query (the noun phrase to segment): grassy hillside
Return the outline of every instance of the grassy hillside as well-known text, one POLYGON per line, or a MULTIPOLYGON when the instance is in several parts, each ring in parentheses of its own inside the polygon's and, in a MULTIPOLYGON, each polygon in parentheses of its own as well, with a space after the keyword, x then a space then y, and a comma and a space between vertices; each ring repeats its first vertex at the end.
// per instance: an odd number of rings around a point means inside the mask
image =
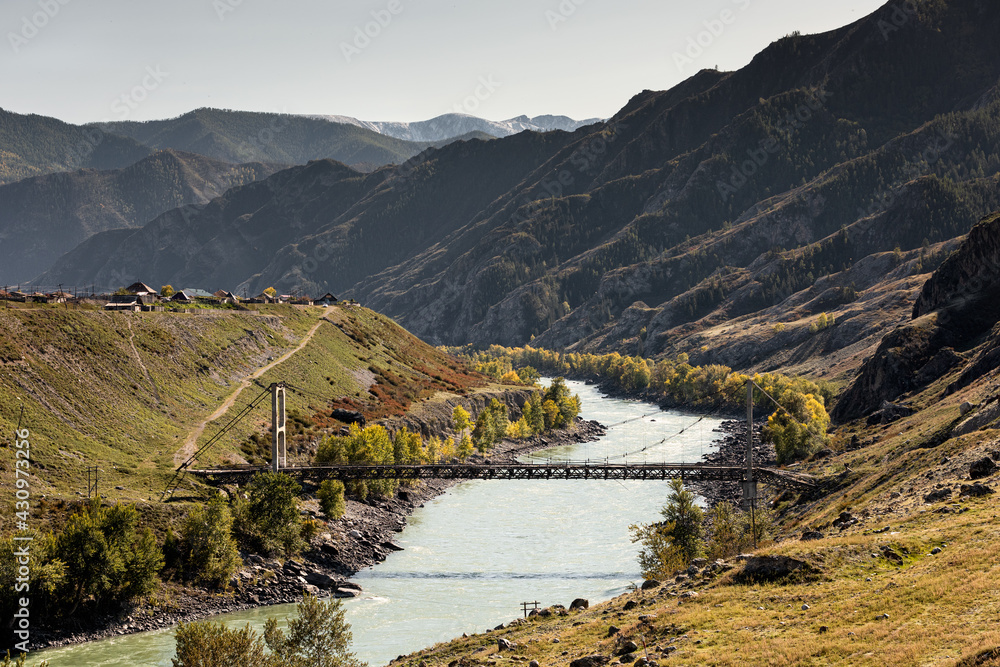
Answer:
MULTIPOLYGON (((314 337, 303 349, 259 378, 261 385, 284 380, 297 388, 287 396, 293 444, 306 449, 327 428, 338 429, 342 425, 329 419, 330 407, 348 402, 371 418, 403 413, 410 404, 442 392, 462 393, 486 382, 461 370, 460 363, 419 341, 387 319, 361 307, 333 307, 321 321, 325 309, 272 306, 251 312, 203 310, 193 314, 157 313, 130 314, 46 307, 0 310, 0 427, 6 448, 24 406, 23 428, 30 429, 34 469, 31 484, 33 497, 74 498, 86 489, 87 467, 101 467, 101 492, 112 499, 143 500, 157 497, 174 469, 175 456, 189 433, 239 387, 244 377, 296 347, 308 331, 318 324, 314 337)), ((241 460, 255 433, 263 443, 271 413, 267 400, 203 461, 241 460)), ((233 414, 264 390, 256 383, 242 392, 230 413, 207 425, 199 444, 210 438, 233 414)), ((13 474, 9 461, 0 477, 3 487, 12 490, 13 474)))

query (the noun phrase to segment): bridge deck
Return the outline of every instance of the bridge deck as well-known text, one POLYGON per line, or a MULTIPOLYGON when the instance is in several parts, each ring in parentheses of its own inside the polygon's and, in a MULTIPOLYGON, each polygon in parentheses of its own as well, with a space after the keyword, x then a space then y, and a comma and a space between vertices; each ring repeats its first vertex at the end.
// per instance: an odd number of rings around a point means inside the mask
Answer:
MULTIPOLYGON (((677 463, 611 464, 587 463, 509 464, 347 465, 282 467, 281 471, 298 478, 311 480, 332 479, 342 480, 417 479, 593 480, 666 480, 678 477, 687 481, 743 481, 746 471, 745 467, 677 463)), ((779 488, 812 488, 816 483, 810 476, 771 468, 754 468, 754 474, 757 481, 779 488)), ((214 482, 246 482, 256 473, 270 470, 266 467, 242 466, 231 466, 189 471, 214 482)))

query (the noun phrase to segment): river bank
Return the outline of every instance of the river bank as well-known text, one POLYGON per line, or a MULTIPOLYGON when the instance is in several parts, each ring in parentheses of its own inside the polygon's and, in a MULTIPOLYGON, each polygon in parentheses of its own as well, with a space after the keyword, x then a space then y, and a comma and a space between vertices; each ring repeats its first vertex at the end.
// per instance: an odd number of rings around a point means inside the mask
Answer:
MULTIPOLYGON (((312 548, 298 559, 281 562, 247 554, 243 566, 232 579, 230 590, 221 592, 183 586, 169 581, 157 597, 120 614, 99 616, 59 628, 39 628, 32 635, 32 650, 74 644, 169 627, 181 622, 197 621, 219 614, 299 601, 305 592, 346 598, 358 595, 361 589, 347 579, 363 569, 380 562, 398 548, 392 538, 405 527, 407 517, 417 508, 457 484, 459 480, 428 480, 413 486, 403 487, 391 498, 383 500, 373 498, 364 503, 348 499, 346 515, 325 527, 311 542, 312 548)), ((491 451, 489 460, 494 463, 511 462, 521 455, 546 448, 598 440, 606 431, 600 423, 577 418, 573 427, 520 441, 504 440, 491 451)), ((314 515, 319 511, 315 500, 303 502, 303 513, 314 515)), ((483 458, 475 454, 471 462, 484 462, 483 458)))

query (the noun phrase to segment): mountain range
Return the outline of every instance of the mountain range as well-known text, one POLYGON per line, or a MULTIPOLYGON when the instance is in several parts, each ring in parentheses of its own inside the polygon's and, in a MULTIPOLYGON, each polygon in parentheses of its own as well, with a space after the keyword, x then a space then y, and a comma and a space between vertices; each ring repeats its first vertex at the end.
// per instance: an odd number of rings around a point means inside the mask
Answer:
POLYGON ((837 376, 855 371, 891 327, 907 321, 919 288, 981 217, 1000 207, 997 183, 1000 170, 1000 48, 992 36, 1000 24, 1000 7, 980 0, 949 0, 902 12, 892 3, 848 26, 817 35, 792 34, 770 45, 738 72, 702 71, 668 91, 641 91, 609 120, 568 131, 524 132, 488 141, 459 141, 424 150, 404 163, 364 172, 325 159, 294 167, 228 191, 209 203, 167 211, 138 230, 98 233, 39 278, 46 283, 115 285, 135 280, 259 291, 266 287, 353 296, 435 343, 488 345, 496 342, 659 356, 686 352, 694 362, 763 369, 781 367, 837 376))
POLYGON ((462 113, 455 112, 441 115, 429 120, 417 122, 397 122, 363 121, 353 117, 332 115, 312 117, 336 123, 353 125, 366 128, 385 135, 404 140, 418 142, 436 142, 477 133, 497 138, 505 137, 525 131, 544 132, 556 130, 573 131, 581 127, 599 122, 603 119, 593 118, 578 121, 561 115, 520 116, 502 121, 493 121, 462 113))

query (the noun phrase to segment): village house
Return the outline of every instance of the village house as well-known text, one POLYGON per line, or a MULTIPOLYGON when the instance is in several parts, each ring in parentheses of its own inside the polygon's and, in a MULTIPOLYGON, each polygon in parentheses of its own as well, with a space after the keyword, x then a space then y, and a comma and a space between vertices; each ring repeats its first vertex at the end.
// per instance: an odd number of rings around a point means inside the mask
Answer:
POLYGON ((115 294, 110 296, 110 301, 104 306, 104 310, 111 311, 140 312, 144 307, 143 297, 133 294, 115 294))

